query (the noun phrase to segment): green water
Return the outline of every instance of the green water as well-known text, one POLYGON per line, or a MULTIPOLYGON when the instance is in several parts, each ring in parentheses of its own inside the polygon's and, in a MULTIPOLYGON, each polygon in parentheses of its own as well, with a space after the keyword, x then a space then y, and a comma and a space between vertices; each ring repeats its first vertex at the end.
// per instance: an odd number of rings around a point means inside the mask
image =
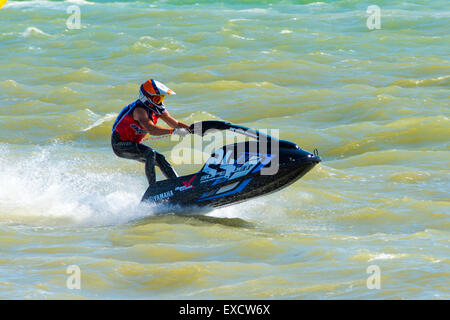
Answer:
MULTIPOLYGON (((0 12, 0 298, 63 299, 67 298, 204 299, 250 298, 279 299, 449 299, 449 161, 449 108, 450 64, 449 7, 447 1, 284 1, 142 1, 134 2, 80 1, 9 1, 0 12), (157 208, 138 206, 146 185, 143 164, 115 157, 110 147, 111 126, 120 109, 137 98, 139 85, 149 77, 160 79, 178 94, 165 100, 168 110, 177 118, 187 123, 209 119, 220 119, 258 129, 279 129, 281 138, 293 141, 306 150, 319 149, 323 162, 295 184, 275 194, 230 207, 206 212, 157 214, 157 208), (368 30, 366 7, 374 4, 381 8, 381 29, 368 30), (81 270, 81 290, 68 290, 66 268, 76 264, 81 270), (68 7, 76 4, 81 10, 81 29, 67 29, 68 7), (367 288, 368 266, 377 265, 381 272, 381 289, 367 288)), ((175 142, 163 139, 146 142, 170 158, 175 142)), ((175 168, 183 175, 198 169, 199 165, 180 165, 175 168)))

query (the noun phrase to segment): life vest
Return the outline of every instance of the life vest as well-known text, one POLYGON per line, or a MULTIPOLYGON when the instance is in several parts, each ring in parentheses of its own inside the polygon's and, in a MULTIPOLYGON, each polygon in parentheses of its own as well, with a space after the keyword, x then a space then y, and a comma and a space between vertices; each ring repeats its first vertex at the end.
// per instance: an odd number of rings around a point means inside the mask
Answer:
POLYGON ((119 114, 117 118, 114 123, 112 130, 114 132, 118 132, 122 141, 131 141, 137 143, 142 142, 147 132, 139 123, 138 121, 133 118, 133 112, 136 107, 141 107, 147 110, 150 119, 152 119, 153 124, 156 124, 158 119, 161 116, 156 114, 149 108, 139 100, 137 100, 130 104, 123 109, 119 114))

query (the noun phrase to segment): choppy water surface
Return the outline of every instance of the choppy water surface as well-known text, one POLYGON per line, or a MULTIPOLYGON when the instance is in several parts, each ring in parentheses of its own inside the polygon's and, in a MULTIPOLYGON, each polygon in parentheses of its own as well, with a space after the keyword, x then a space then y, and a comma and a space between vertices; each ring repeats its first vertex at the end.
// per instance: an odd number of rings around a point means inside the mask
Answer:
MULTIPOLYGON (((78 1, 8 1, 0 11, 0 235, 0 298, 106 298, 189 299, 210 298, 328 299, 449 299, 449 90, 450 78, 448 21, 450 14, 447 1, 376 1, 381 9, 381 30, 368 30, 366 8, 372 3, 347 0, 332 2, 289 1, 207 2, 181 1, 96 2, 78 1), (318 148, 324 161, 304 178, 280 192, 239 205, 207 212, 157 214, 161 208, 138 205, 147 183, 140 163, 117 158, 109 148, 110 127, 122 107, 137 98, 138 85, 150 76, 160 80, 178 93, 166 101, 171 114, 188 123, 217 118, 255 128, 277 128, 282 138, 294 141, 307 150, 318 148), (69 290, 66 286, 68 265, 79 265, 82 273, 82 290, 69 290), (381 269, 381 290, 367 289, 367 268, 375 264, 381 269), (81 29, 67 29, 68 7, 76 4, 81 10, 81 29)), ((149 142, 169 157, 175 142, 165 139, 149 142)), ((179 173, 190 173, 200 166, 176 166, 179 173)))

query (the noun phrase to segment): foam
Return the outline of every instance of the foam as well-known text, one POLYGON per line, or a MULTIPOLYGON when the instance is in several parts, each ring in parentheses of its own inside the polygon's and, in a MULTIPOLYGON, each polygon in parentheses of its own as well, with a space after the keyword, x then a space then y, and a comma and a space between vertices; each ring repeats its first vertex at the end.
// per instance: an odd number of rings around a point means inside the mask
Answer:
POLYGON ((106 168, 101 168, 101 162, 96 159, 90 159, 88 155, 80 155, 80 150, 72 150, 69 145, 62 143, 56 143, 50 146, 42 147, 34 147, 25 153, 16 154, 12 146, 0 143, 0 165, 3 169, 0 173, 0 223, 10 223, 43 226, 105 226, 126 224, 147 217, 162 214, 203 215, 226 218, 236 218, 255 219, 261 216, 264 203, 260 200, 218 209, 196 208, 183 208, 158 204, 158 206, 139 202, 147 186, 142 167, 142 175, 116 171, 112 172, 106 168))
POLYGON ((102 170, 95 170, 99 162, 86 156, 73 158, 74 150, 67 150, 68 146, 56 144, 51 146, 42 148, 35 148, 25 154, 15 154, 14 150, 7 145, 0 145, 0 164, 2 168, 0 175, 0 222, 6 222, 43 225, 83 225, 94 226, 123 224, 136 219, 156 214, 157 210, 150 205, 140 203, 140 198, 146 188, 145 177, 139 178, 134 175, 117 172, 110 173, 102 170))
POLYGON ((43 8, 43 7, 51 9, 61 9, 64 5, 64 9, 67 5, 62 2, 49 1, 45 0, 20 1, 14 1, 8 0, 5 5, 4 8, 10 8, 19 9, 23 8, 32 7, 43 8))
POLYGON ((22 33, 23 37, 28 37, 37 35, 40 36, 51 36, 38 28, 34 27, 29 27, 22 33))
POLYGON ((117 113, 109 113, 103 116, 102 117, 93 112, 89 109, 86 109, 87 113, 88 112, 90 119, 94 120, 94 122, 86 128, 82 129, 83 132, 89 131, 90 130, 101 125, 105 122, 107 122, 113 120, 117 117, 117 113))
POLYGON ((95 5, 93 4, 95 3, 91 2, 84 0, 65 0, 65 2, 79 5, 95 5))

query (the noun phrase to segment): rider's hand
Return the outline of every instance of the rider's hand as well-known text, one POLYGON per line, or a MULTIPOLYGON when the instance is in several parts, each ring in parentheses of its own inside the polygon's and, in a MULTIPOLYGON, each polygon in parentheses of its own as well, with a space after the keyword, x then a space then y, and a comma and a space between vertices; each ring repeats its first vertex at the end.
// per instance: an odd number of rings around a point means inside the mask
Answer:
POLYGON ((183 128, 176 128, 173 130, 173 134, 179 135, 179 136, 183 137, 189 134, 190 133, 187 129, 183 128))

